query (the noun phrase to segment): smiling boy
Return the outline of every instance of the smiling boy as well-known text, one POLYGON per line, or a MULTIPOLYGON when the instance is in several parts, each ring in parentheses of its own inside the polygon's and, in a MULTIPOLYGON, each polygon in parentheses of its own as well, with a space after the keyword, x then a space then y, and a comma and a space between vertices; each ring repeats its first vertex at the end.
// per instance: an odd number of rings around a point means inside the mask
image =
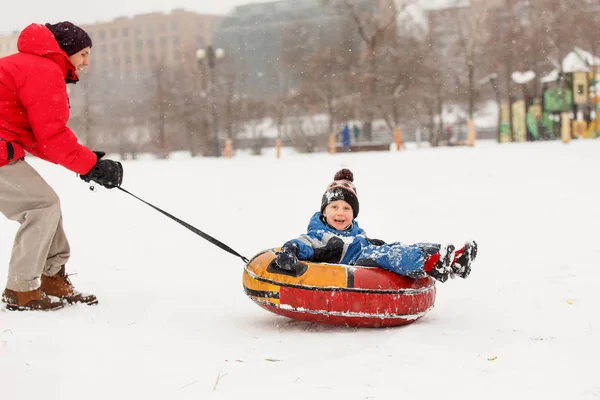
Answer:
POLYGON ((334 181, 329 184, 321 200, 321 210, 312 216, 308 226, 307 233, 285 243, 276 257, 276 264, 282 270, 293 271, 299 259, 316 262, 339 263, 349 265, 376 266, 413 278, 421 278, 428 275, 444 283, 450 276, 459 276, 465 278, 471 273, 471 265, 477 254, 477 245, 473 240, 457 251, 453 245, 444 246, 431 243, 420 243, 408 245, 397 242, 388 244, 380 240, 368 238, 364 230, 360 228, 356 219, 359 212, 359 202, 352 172, 346 168, 335 173, 334 181))

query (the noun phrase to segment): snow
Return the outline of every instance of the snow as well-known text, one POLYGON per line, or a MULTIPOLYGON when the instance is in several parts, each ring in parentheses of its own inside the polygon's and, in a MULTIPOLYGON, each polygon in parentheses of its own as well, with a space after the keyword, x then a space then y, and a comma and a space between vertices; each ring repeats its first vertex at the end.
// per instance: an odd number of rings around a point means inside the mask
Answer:
MULTIPOLYGON (((275 396, 283 399, 330 398, 359 399, 438 398, 477 399, 536 398, 551 399, 597 399, 600 395, 598 374, 600 314, 598 224, 600 217, 598 175, 600 168, 600 140, 582 140, 564 144, 559 141, 501 145, 480 141, 474 147, 414 148, 397 152, 326 154, 296 154, 288 148, 278 160, 270 150, 261 157, 242 155, 229 159, 175 157, 171 160, 143 159, 125 162, 124 188, 207 232, 247 257, 301 234, 336 171, 345 166, 353 171, 361 207, 359 222, 370 236, 390 241, 430 241, 460 244, 471 237, 479 241, 479 253, 470 278, 438 284, 436 305, 425 317, 408 326, 384 329, 331 327, 294 321, 265 311, 244 295, 241 283, 243 263, 123 192, 100 189, 93 193, 71 172, 38 160, 31 161, 61 196, 65 226, 73 252, 68 269, 77 288, 98 294, 99 306, 73 306, 51 313, 0 311, 0 380, 3 399, 262 399, 275 396)), ((5 276, 16 224, 1 218, 0 223, 0 276, 5 276)))
POLYGON ((554 70, 549 73, 549 74, 545 76, 540 79, 540 82, 545 83, 553 83, 558 81, 560 77, 560 70, 558 69, 554 69, 554 70))
MULTIPOLYGON (((566 73, 579 72, 591 72, 591 67, 600 66, 600 58, 599 58, 580 48, 574 47, 562 61, 562 71, 566 73)), ((543 83, 550 83, 558 81, 560 70, 557 68, 539 80, 543 83)))
POLYGON ((471 1, 467 0, 419 0, 418 3, 420 6, 427 10, 434 10, 450 8, 457 7, 467 7, 471 1))
POLYGON ((529 82, 534 79, 536 75, 534 71, 529 70, 524 72, 516 71, 511 74, 511 76, 512 80, 519 84, 525 84, 529 82))
POLYGON ((568 53, 566 57, 563 59, 562 64, 563 72, 567 73, 572 72, 590 72, 590 66, 596 66, 600 65, 600 58, 599 58, 584 50, 580 48, 575 47, 572 51, 568 53))

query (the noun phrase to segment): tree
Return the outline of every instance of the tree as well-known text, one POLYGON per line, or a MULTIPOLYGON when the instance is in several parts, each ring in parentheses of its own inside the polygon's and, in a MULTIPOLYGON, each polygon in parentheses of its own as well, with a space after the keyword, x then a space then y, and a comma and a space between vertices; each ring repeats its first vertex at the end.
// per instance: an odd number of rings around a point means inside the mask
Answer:
POLYGON ((91 148, 96 148, 97 141, 95 137, 96 131, 99 125, 101 116, 97 107, 92 106, 98 103, 97 98, 100 94, 97 85, 98 79, 92 72, 81 79, 80 84, 74 88, 78 90, 72 90, 69 86, 70 104, 74 112, 69 122, 73 129, 78 135, 82 142, 91 148))
POLYGON ((173 90, 174 84, 173 72, 165 62, 164 60, 160 60, 152 67, 152 74, 148 82, 150 90, 148 100, 150 130, 153 137, 152 139, 153 149, 159 158, 168 158, 173 145, 172 138, 167 131, 168 123, 176 114, 174 104, 176 104, 176 94, 173 90))
POLYGON ((267 115, 267 102, 261 99, 253 99, 249 98, 244 101, 243 108, 246 118, 247 125, 250 131, 251 144, 252 153, 255 155, 260 155, 265 145, 265 138, 263 138, 265 118, 267 115))
POLYGON ((428 48, 426 43, 412 36, 399 36, 386 41, 381 50, 379 72, 377 80, 377 92, 380 93, 379 110, 389 129, 393 131, 401 125, 401 121, 412 119, 414 114, 408 104, 416 104, 426 93, 428 84, 434 77, 433 68, 436 64, 427 62, 433 53, 432 48, 428 48))
POLYGON ((364 51, 354 71, 355 83, 359 88, 364 101, 364 123, 362 131, 367 140, 372 140, 372 124, 379 106, 378 102, 377 83, 380 51, 389 31, 395 32, 394 28, 398 12, 397 5, 392 2, 386 3, 388 6, 384 13, 375 2, 367 2, 359 0, 322 0, 325 5, 336 8, 342 13, 346 13, 353 22, 362 42, 364 51))
POLYGON ((487 2, 481 2, 476 5, 472 4, 462 12, 454 14, 454 23, 458 36, 457 49, 463 61, 463 67, 467 77, 467 82, 460 82, 466 86, 467 107, 469 120, 473 120, 478 91, 476 83, 476 77, 477 69, 482 63, 480 57, 482 55, 487 34, 489 34, 485 27, 486 17, 491 7, 487 2))

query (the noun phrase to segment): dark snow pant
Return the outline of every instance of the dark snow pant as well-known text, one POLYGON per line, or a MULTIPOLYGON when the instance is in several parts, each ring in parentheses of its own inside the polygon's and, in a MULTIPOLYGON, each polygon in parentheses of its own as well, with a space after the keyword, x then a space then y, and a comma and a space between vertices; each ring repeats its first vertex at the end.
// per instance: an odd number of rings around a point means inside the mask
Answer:
POLYGON ((20 227, 17 231, 10 260, 6 288, 15 291, 29 291, 38 289, 40 285, 40 278, 42 274, 50 276, 55 275, 68 260, 70 255, 70 247, 62 227, 62 213, 58 196, 42 177, 25 160, 21 159, 0 167, 0 212, 9 219, 20 223, 20 227))

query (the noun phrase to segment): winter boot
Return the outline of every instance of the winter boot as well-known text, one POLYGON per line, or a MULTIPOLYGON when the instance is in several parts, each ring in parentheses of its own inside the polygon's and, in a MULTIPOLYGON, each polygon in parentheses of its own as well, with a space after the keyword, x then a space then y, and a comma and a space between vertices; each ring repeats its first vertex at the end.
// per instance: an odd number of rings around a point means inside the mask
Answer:
POLYGON ((48 296, 39 288, 35 290, 20 292, 7 289, 4 290, 2 297, 2 302, 6 303, 6 309, 13 311, 37 310, 44 311, 56 310, 65 307, 63 303, 57 299, 53 299, 48 296))
POLYGON ((424 267, 425 272, 435 279, 441 282, 446 282, 452 273, 452 267, 451 269, 452 262, 455 258, 455 248, 453 245, 441 246, 440 251, 434 254, 426 256, 424 267))
POLYGON ((42 275, 41 280, 41 288, 46 294, 58 297, 65 302, 69 304, 82 303, 90 305, 94 305, 98 303, 96 296, 92 294, 84 294, 75 290, 65 271, 65 266, 63 265, 57 274, 53 276, 42 275))
POLYGON ((454 260, 452 264, 452 273, 462 278, 467 278, 471 272, 471 266, 473 262, 477 255, 477 243, 474 241, 467 241, 462 249, 457 250, 454 260))

